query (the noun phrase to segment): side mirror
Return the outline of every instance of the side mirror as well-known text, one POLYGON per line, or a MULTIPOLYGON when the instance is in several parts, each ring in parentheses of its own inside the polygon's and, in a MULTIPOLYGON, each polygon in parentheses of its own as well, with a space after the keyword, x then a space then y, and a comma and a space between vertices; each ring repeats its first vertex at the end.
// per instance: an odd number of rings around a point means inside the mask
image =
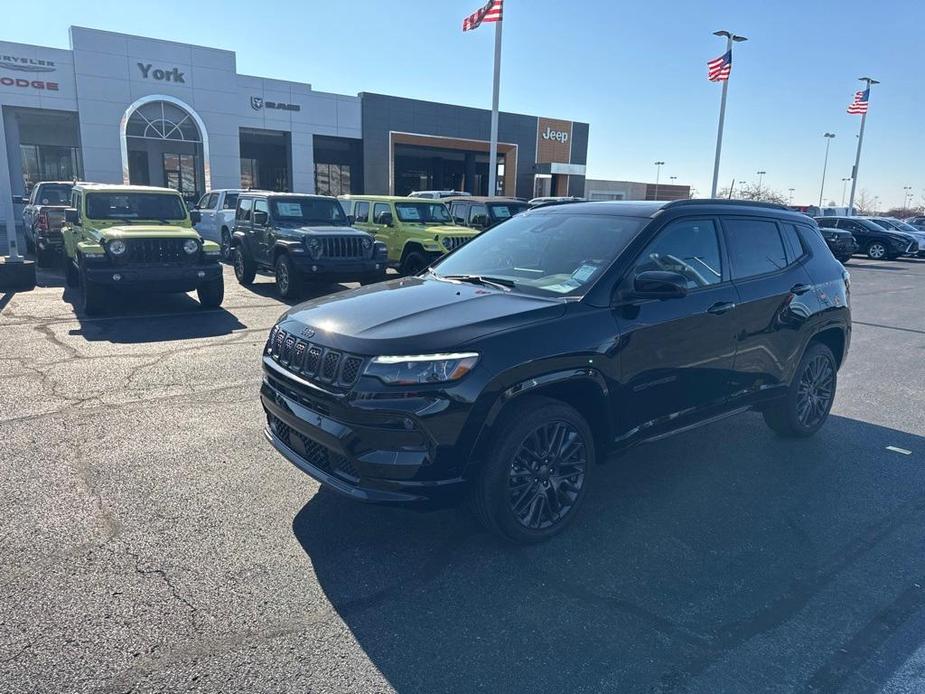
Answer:
POLYGON ((264 211, 254 211, 253 216, 253 221, 256 226, 267 226, 269 219, 268 213, 264 211))
POLYGON ((352 215, 347 215, 347 222, 348 226, 352 226, 356 223, 356 219, 354 215, 350 214, 352 215))
POLYGON ((12 198, 13 204, 17 204, 24 205, 28 204, 28 197, 21 195, 13 195, 12 198))
POLYGON ((376 223, 380 225, 388 226, 392 226, 394 222, 391 212, 380 212, 376 218, 376 223))
POLYGON ((687 279, 681 274, 669 271, 652 270, 641 272, 635 276, 633 286, 633 294, 635 298, 654 299, 663 299, 680 298, 688 295, 687 284, 687 279))
POLYGON ((65 221, 69 224, 75 225, 79 223, 79 218, 78 209, 71 207, 67 207, 69 208, 65 208, 65 221))
POLYGON ((193 225, 197 224, 201 222, 201 212, 197 209, 192 209, 189 214, 191 222, 193 225))

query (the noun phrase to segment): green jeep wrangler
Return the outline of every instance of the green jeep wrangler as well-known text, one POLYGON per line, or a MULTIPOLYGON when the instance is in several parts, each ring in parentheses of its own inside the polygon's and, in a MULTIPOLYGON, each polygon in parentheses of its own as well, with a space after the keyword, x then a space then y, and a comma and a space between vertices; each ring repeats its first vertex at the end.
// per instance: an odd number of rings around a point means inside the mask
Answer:
POLYGON ((447 252, 454 250, 478 235, 478 231, 454 224, 445 205, 440 201, 406 197, 355 195, 344 195, 339 198, 347 213, 353 220, 353 227, 373 233, 376 239, 387 244, 389 264, 405 275, 414 275, 447 252))
POLYGON ((147 292, 189 292, 195 289, 202 307, 217 308, 223 300, 224 289, 219 244, 203 240, 192 227, 198 212, 189 213, 179 193, 172 189, 141 186, 82 183, 74 186, 71 195, 71 207, 65 209, 65 224, 62 229, 65 269, 68 286, 82 286, 82 309, 88 316, 102 312, 108 296, 126 289, 147 292))

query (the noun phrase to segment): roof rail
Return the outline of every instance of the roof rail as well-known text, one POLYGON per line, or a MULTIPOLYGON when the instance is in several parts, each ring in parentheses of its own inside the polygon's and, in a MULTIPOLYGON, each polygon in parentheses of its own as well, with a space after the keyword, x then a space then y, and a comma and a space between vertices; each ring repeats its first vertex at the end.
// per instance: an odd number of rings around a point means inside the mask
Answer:
POLYGON ((696 205, 724 205, 750 207, 759 207, 789 211, 795 211, 784 205, 770 202, 715 198, 711 199, 688 199, 671 201, 665 204, 663 209, 680 206, 696 205))

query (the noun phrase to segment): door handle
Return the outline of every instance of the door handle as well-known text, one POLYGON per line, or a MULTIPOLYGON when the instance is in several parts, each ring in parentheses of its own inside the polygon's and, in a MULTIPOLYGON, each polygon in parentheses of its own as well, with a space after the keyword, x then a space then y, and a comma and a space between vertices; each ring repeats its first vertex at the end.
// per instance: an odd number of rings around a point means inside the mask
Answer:
POLYGON ((733 302, 717 302, 712 305, 707 309, 707 313, 715 315, 721 315, 735 308, 736 304, 733 302))
POLYGON ((812 286, 803 283, 799 283, 790 288, 790 292, 795 295, 801 295, 806 293, 811 290, 812 286))

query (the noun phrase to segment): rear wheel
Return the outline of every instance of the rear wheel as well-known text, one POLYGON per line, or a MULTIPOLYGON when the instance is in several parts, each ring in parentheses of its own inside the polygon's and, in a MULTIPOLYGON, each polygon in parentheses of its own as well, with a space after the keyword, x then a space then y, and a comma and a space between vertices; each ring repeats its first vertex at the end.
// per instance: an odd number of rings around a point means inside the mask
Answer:
POLYGON ((221 259, 227 262, 232 261, 232 256, 233 250, 230 233, 227 229, 223 228, 221 232, 221 241, 220 245, 221 249, 221 259))
POLYGON ((220 277, 215 280, 200 285, 197 289, 197 295, 200 303, 203 308, 217 308, 222 304, 224 293, 224 285, 223 278, 220 277))
POLYGON ((763 413, 765 421, 772 430, 784 437, 806 437, 812 435, 825 423, 834 401, 837 383, 837 366, 834 356, 828 347, 820 343, 813 343, 807 349, 788 389, 786 396, 770 405, 763 413))
POLYGON ((298 271, 293 265, 289 256, 285 253, 281 253, 278 257, 275 264, 275 271, 277 290, 281 298, 286 299, 294 298, 299 296, 302 290, 302 278, 298 271))
POLYGON ((64 253, 63 252, 62 259, 66 283, 68 287, 76 287, 79 285, 80 277, 79 271, 73 260, 64 253))
POLYGON ((407 253, 401 263, 400 270, 401 274, 406 276, 419 274, 428 264, 425 257, 421 252, 413 251, 407 253))
POLYGON ((574 518, 585 496, 589 475, 595 463, 595 449, 591 430, 584 418, 572 407, 559 401, 543 397, 534 397, 511 409, 498 424, 488 455, 471 490, 471 506, 484 526, 508 540, 520 543, 533 543, 543 541, 562 531, 574 518))
POLYGON ((256 264, 243 244, 240 244, 234 247, 233 255, 234 257, 234 267, 235 275, 239 283, 243 285, 249 285, 253 283, 256 275, 256 264))
POLYGON ((886 258, 888 253, 885 244, 875 241, 869 244, 866 250, 866 253, 869 258, 875 260, 881 260, 886 258))

